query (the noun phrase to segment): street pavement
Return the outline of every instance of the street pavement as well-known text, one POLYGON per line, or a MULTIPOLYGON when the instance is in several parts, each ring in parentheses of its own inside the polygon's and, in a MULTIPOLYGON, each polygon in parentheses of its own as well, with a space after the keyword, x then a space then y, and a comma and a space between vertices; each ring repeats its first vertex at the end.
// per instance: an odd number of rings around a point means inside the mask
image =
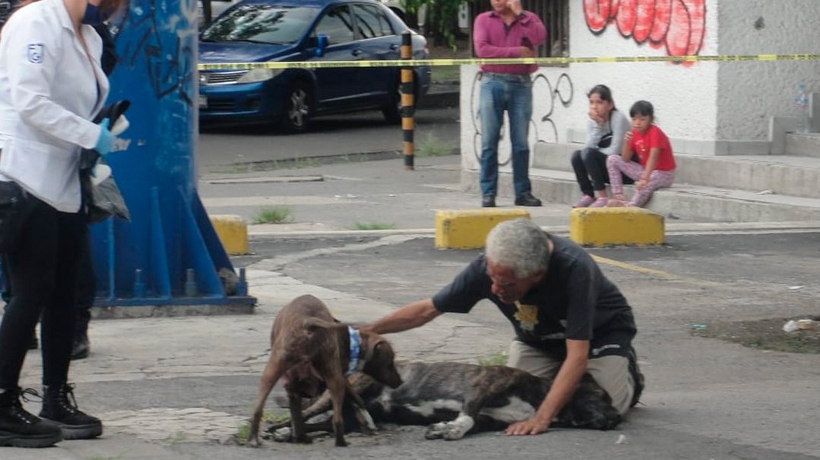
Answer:
MULTIPOLYGON (((335 316, 346 322, 369 322, 408 302, 430 296, 447 283, 479 250, 435 250, 433 226, 435 210, 477 208, 480 197, 461 192, 458 156, 417 158, 415 171, 406 171, 401 158, 376 161, 342 161, 294 169, 273 168, 254 172, 204 171, 198 189, 210 214, 237 214, 250 221, 265 207, 287 208, 291 220, 281 224, 249 225, 251 254, 232 258, 234 265, 247 270, 250 294, 259 300, 254 314, 95 320, 91 325, 92 355, 71 365, 79 407, 103 418, 107 430, 101 440, 60 442, 55 448, 32 450, 0 448, 0 459, 190 459, 427 458, 684 459, 818 459, 820 360, 818 356, 764 351, 691 335, 692 329, 716 321, 817 316, 820 235, 817 223, 728 224, 668 220, 667 245, 654 248, 606 248, 589 250, 633 305, 639 330, 635 345, 648 383, 641 403, 614 431, 556 430, 536 437, 510 438, 498 433, 479 434, 454 442, 424 440, 421 427, 387 427, 374 437, 349 434, 350 448, 334 448, 332 439, 322 438, 307 446, 266 442, 258 450, 238 445, 232 440, 250 415, 259 376, 268 356, 270 327, 278 309, 297 295, 311 293, 326 301, 335 316), (356 230, 370 223, 392 228, 381 231, 356 230)), ((388 336, 402 360, 475 362, 505 353, 512 328, 486 301, 467 315, 445 315, 418 329, 388 336)), ((567 235, 568 205, 547 203, 542 208, 526 208, 535 222, 558 235, 567 235)), ((37 388, 40 377, 38 352, 30 352, 20 384, 37 388)), ((271 396, 267 411, 280 413, 271 396)))

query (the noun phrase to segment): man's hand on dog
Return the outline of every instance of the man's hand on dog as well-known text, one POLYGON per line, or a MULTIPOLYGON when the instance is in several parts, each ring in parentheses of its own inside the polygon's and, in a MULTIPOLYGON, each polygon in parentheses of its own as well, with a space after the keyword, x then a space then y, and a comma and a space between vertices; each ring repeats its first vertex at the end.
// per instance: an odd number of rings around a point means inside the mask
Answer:
POLYGON ((517 422, 507 427, 505 434, 511 436, 515 436, 535 435, 547 432, 551 422, 549 419, 545 419, 535 416, 523 421, 517 422))

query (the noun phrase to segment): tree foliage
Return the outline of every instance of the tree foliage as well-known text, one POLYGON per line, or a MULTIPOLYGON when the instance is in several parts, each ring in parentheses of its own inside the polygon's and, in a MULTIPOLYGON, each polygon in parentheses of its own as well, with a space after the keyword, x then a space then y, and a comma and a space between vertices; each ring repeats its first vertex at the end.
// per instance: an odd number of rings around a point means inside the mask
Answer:
POLYGON ((402 4, 406 11, 413 15, 418 14, 422 6, 426 7, 426 17, 424 18, 425 34, 432 42, 436 46, 440 46, 445 45, 455 47, 455 42, 461 33, 458 24, 458 16, 459 8, 462 3, 466 3, 466 0, 402 0, 402 4))

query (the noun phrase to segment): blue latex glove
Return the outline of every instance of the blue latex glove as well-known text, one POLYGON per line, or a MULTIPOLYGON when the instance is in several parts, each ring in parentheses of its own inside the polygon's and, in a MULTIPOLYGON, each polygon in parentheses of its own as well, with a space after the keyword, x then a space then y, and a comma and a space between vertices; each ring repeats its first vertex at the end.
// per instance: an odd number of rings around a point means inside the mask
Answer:
POLYGON ((96 144, 94 148, 99 154, 104 156, 110 152, 112 148, 114 143, 115 137, 109 130, 110 119, 109 121, 108 117, 98 124, 102 128, 96 144))

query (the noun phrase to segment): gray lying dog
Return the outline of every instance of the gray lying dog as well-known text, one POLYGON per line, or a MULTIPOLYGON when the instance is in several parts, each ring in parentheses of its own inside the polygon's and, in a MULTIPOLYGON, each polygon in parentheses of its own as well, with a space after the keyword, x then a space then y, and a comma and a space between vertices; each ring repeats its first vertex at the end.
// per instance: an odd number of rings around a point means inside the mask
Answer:
MULTIPOLYGON (((394 352, 389 342, 377 334, 358 331, 334 319, 324 303, 313 295, 304 295, 296 298, 280 310, 273 323, 270 340, 271 354, 260 380, 259 392, 249 428, 248 444, 255 446, 259 444, 258 431, 266 399, 279 378, 285 379, 285 387, 291 407, 298 407, 301 397, 317 396, 322 388, 327 388, 324 394, 333 408, 332 427, 336 437, 336 446, 345 446, 342 407, 347 394, 357 406, 356 417, 365 433, 376 429, 365 408, 365 404, 349 383, 346 374, 358 371, 383 385, 395 388, 402 383, 394 364, 394 352)), ((309 442, 310 438, 302 432, 303 419, 298 409, 291 409, 291 419, 295 442, 309 442)))
MULTIPOLYGON (((355 374, 350 377, 352 387, 363 399, 374 421, 404 425, 429 425, 424 436, 429 439, 458 440, 470 432, 500 430, 515 422, 525 420, 533 415, 545 397, 553 381, 537 377, 524 371, 504 366, 485 366, 446 362, 430 363, 412 362, 397 362, 396 366, 403 382, 398 388, 392 389, 363 374, 355 374)), ((586 373, 571 399, 558 415, 552 426, 608 430, 618 425, 622 418, 612 406, 609 395, 586 373)), ((306 432, 330 431, 327 414, 330 409, 330 396, 326 393, 303 411, 306 432)), ((289 441, 292 432, 287 426, 289 421, 273 424, 267 429, 276 441, 289 441)))

